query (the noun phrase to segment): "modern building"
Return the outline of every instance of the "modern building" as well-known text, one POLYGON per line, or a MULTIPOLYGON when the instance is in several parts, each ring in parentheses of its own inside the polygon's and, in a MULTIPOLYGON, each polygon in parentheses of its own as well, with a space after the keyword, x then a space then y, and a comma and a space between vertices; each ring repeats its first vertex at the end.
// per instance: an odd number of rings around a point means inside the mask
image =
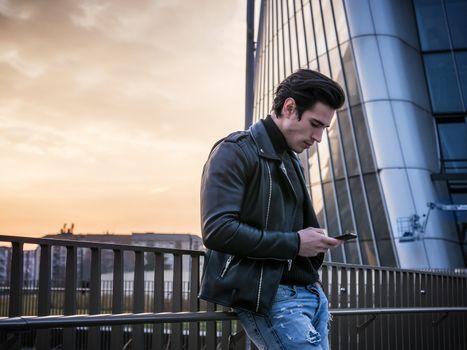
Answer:
POLYGON ((262 0, 255 3, 256 20, 252 26, 251 6, 248 19, 250 30, 247 35, 247 80, 246 121, 253 122, 269 114, 275 88, 282 79, 299 68, 310 68, 324 73, 340 83, 346 92, 346 103, 337 113, 320 144, 300 155, 305 168, 310 194, 321 225, 332 235, 350 230, 358 233, 358 240, 346 243, 328 256, 329 261, 409 268, 464 268, 466 259, 467 197, 467 24, 467 0, 262 0))

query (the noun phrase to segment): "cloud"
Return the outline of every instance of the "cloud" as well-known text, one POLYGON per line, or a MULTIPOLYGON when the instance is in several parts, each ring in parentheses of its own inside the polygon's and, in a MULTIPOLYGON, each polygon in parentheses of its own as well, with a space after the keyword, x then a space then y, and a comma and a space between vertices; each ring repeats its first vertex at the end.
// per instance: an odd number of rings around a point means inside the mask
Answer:
POLYGON ((25 6, 20 8, 16 8, 12 5, 12 1, 4 0, 0 0, 0 14, 5 16, 8 17, 21 20, 26 20, 30 18, 33 14, 33 10, 30 6, 25 6))
POLYGON ((40 77, 45 71, 45 66, 40 64, 33 63, 29 60, 24 59, 16 50, 8 50, 0 53, 0 63, 5 63, 20 73, 32 79, 40 77))
POLYGON ((110 74, 103 69, 96 67, 87 67, 78 70, 75 74, 74 79, 78 84, 81 89, 87 89, 96 87, 101 85, 110 79, 110 74))
POLYGON ((106 15, 106 10, 108 10, 110 3, 100 4, 93 2, 84 2, 79 5, 81 12, 80 14, 71 14, 70 17, 73 23, 86 29, 91 29, 96 27, 106 15))
MULTIPOLYGON (((62 129, 32 121, 24 121, 11 118, 3 117, 0 110, 0 139, 8 141, 10 145, 15 145, 14 149, 19 152, 40 156, 51 156, 56 158, 75 159, 89 163, 93 163, 100 159, 111 157, 120 157, 124 155, 158 155, 170 154, 174 158, 186 157, 203 152, 202 145, 185 140, 173 139, 163 131, 159 133, 142 130, 115 123, 97 121, 93 123, 88 123, 72 129, 62 129)), ((162 130, 167 130, 168 125, 162 125, 162 130)))
MULTIPOLYGON (((243 121, 244 9, 242 2, 210 0, 185 1, 179 0, 105 0, 101 1, 81 0, 0 0, 0 163, 2 167, 0 174, 0 207, 11 208, 11 217, 35 216, 55 227, 58 213, 66 213, 65 217, 89 213, 81 217, 79 225, 99 233, 100 227, 93 226, 93 220, 107 224, 115 219, 117 211, 133 211, 143 216, 126 217, 123 231, 137 225, 152 227, 160 222, 169 227, 193 227, 193 221, 198 219, 199 183, 202 167, 213 141, 240 127, 243 121), (192 215, 181 218, 181 210, 192 215), (163 212, 160 220, 153 212, 163 212)), ((17 225, 25 222, 37 232, 42 222, 34 220, 18 220, 17 225)))

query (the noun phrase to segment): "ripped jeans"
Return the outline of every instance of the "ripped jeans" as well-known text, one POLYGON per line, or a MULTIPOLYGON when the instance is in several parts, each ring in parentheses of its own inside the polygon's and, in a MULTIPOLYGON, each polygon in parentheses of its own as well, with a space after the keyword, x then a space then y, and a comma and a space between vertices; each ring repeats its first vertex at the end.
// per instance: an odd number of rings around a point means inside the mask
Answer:
POLYGON ((242 310, 235 310, 248 336, 257 347, 262 350, 289 350, 298 349, 329 350, 328 331, 328 322, 329 318, 327 298, 319 283, 306 286, 299 286, 279 285, 269 316, 262 316, 242 310))

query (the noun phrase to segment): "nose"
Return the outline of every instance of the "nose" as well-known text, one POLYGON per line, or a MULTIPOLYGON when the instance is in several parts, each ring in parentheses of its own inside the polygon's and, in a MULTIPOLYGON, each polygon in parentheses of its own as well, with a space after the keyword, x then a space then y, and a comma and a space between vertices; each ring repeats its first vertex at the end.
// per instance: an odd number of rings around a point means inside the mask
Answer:
POLYGON ((318 128, 314 130, 312 134, 312 139, 316 142, 320 143, 321 141, 324 130, 323 128, 318 128))

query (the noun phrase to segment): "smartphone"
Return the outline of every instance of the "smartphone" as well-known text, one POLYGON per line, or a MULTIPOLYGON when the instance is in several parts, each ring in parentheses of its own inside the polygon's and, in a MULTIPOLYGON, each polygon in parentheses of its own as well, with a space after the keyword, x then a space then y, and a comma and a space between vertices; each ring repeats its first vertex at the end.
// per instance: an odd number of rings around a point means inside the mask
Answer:
POLYGON ((348 232, 344 234, 337 236, 331 238, 334 238, 339 240, 348 241, 346 240, 356 239, 357 237, 358 236, 354 233, 352 232, 348 232))

